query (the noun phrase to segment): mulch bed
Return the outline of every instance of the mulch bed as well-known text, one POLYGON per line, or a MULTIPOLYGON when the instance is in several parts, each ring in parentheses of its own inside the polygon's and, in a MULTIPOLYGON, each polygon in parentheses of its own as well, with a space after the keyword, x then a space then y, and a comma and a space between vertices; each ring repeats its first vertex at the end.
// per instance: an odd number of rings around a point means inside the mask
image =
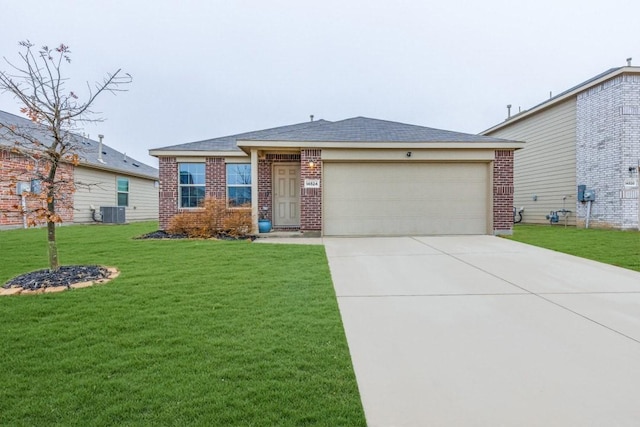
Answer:
POLYGON ((18 276, 8 281, 2 288, 20 287, 26 290, 36 290, 49 287, 67 287, 76 283, 94 281, 108 278, 110 274, 107 268, 95 265, 73 265, 69 266, 61 266, 58 270, 54 271, 47 269, 38 270, 18 276))
MULTIPOLYGON (((135 238, 138 239, 189 239, 190 237, 186 234, 175 234, 169 233, 163 230, 158 230, 153 232, 145 234, 135 238)), ((257 238, 255 235, 233 236, 226 233, 219 233, 210 237, 219 240, 249 240, 253 241, 257 238)))

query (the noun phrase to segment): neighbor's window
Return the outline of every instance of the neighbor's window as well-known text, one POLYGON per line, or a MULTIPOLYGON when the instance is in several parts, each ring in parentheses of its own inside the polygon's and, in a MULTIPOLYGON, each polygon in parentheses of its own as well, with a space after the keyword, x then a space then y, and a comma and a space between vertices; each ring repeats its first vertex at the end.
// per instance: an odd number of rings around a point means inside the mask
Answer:
POLYGON ((129 179, 117 177, 117 206, 121 206, 128 207, 129 185, 129 179))
POLYGON ((205 163, 179 163, 179 206, 182 208, 194 208, 198 207, 205 197, 205 163))
POLYGON ((251 164, 227 164, 226 167, 227 192, 228 207, 248 207, 251 203, 251 164))

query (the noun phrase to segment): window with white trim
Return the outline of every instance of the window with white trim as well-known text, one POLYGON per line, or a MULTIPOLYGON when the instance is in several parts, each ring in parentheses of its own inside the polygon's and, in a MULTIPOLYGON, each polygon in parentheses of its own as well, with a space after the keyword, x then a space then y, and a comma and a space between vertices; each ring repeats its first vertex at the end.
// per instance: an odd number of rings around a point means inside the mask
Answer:
POLYGON ((199 207, 205 197, 205 163, 178 163, 179 177, 179 208, 195 208, 199 207))
POLYGON ((250 163, 227 163, 226 168, 227 194, 228 207, 251 207, 251 167, 250 163))
POLYGON ((129 179, 127 178, 117 177, 117 206, 121 206, 128 207, 129 185, 129 179))

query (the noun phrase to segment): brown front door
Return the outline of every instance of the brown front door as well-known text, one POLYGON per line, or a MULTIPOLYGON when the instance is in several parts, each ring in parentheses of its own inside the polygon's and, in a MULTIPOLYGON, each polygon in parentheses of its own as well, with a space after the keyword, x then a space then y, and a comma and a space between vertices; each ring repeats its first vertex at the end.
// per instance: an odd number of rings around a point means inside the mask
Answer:
POLYGON ((274 165, 273 194, 273 226, 293 226, 295 227, 300 225, 300 166, 297 164, 284 164, 280 165, 274 165))

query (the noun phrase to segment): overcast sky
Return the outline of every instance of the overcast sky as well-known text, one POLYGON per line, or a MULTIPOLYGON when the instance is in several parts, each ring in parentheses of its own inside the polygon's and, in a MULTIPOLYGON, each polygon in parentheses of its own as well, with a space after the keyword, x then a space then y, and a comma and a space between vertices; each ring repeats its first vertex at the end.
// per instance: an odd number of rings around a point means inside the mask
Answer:
MULTIPOLYGON (((15 62, 19 50, 18 41, 28 39, 38 46, 65 43, 71 47, 73 61, 67 69, 72 80, 68 86, 81 94, 86 82, 101 80, 107 72, 120 68, 134 76, 128 92, 99 97, 95 107, 107 121, 85 127, 93 140, 102 132, 106 144, 154 167, 158 160, 148 156, 148 149, 307 121, 312 113, 316 119, 337 120, 362 116, 475 134, 505 119, 507 104, 526 109, 609 68, 625 65, 626 57, 635 57, 634 64, 640 65, 640 0, 539 0, 520 3, 512 0, 456 1, 402 0, 386 1, 220 0, 49 1, 3 1, 0 54, 15 62)), ((18 114, 20 106, 7 94, 0 94, 0 109, 18 114)), ((9 69, 3 61, 0 70, 9 69)))

